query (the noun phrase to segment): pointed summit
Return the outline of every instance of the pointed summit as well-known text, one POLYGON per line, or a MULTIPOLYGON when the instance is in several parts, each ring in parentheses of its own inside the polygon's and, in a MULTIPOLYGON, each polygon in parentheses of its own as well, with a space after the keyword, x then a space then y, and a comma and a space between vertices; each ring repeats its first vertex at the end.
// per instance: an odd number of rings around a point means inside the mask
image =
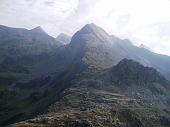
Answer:
MULTIPOLYGON (((99 26, 98 26, 93 23, 89 23, 91 24, 87 24, 81 29, 84 30, 95 30, 99 29, 99 26)), ((101 27, 100 29, 102 29, 101 27)))
POLYGON ((150 52, 151 50, 151 49, 145 45, 143 44, 142 44, 138 47, 149 50, 150 52))
POLYGON ((30 30, 31 31, 41 33, 47 33, 41 28, 43 27, 40 26, 36 27, 30 30))
POLYGON ((87 43, 91 45, 95 45, 107 43, 107 44, 111 43, 112 38, 105 30, 98 26, 93 23, 89 24, 87 24, 81 29, 73 35, 71 42, 71 44, 74 43, 87 43))
POLYGON ((60 33, 56 38, 56 40, 60 42, 65 45, 70 43, 71 39, 72 38, 64 33, 60 33))
POLYGON ((100 27, 93 23, 89 24, 87 24, 79 31, 82 31, 84 33, 88 33, 99 34, 107 36, 106 35, 108 36, 108 32, 107 34, 106 31, 100 27))

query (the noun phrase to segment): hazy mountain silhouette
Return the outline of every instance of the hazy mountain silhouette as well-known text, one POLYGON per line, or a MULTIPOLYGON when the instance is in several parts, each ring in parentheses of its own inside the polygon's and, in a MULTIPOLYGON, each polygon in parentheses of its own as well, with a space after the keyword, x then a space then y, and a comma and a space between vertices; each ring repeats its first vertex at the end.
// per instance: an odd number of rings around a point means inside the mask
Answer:
POLYGON ((62 33, 58 35, 56 39, 57 41, 65 45, 70 43, 71 39, 71 37, 63 33, 62 33))

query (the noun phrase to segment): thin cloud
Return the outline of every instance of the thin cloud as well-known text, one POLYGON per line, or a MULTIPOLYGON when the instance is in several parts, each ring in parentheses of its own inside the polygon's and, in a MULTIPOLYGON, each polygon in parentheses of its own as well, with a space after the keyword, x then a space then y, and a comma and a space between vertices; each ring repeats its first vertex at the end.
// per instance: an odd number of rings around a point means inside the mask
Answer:
POLYGON ((54 1, 45 1, 44 4, 48 6, 54 6, 54 1))

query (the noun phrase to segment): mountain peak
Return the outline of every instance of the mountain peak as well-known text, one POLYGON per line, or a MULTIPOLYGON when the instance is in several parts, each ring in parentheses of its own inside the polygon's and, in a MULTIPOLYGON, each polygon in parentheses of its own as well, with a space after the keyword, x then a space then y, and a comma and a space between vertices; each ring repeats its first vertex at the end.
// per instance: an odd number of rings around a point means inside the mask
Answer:
POLYGON ((63 44, 69 44, 71 40, 71 37, 64 33, 60 33, 56 38, 56 40, 62 43, 63 44))
POLYGON ((61 36, 68 36, 68 35, 64 33, 61 33, 56 37, 61 36))
POLYGON ((101 42, 99 43, 110 42, 111 42, 111 37, 105 30, 98 26, 93 23, 89 24, 87 24, 75 34, 74 35, 72 39, 75 40, 73 39, 77 38, 77 41, 84 40, 85 42, 89 42, 90 39, 91 40, 96 40, 94 41, 90 41, 90 42, 94 44, 95 42, 97 43, 101 42))
POLYGON ((89 23, 91 24, 87 24, 83 27, 94 28, 99 27, 95 24, 93 23, 89 23))
POLYGON ((151 67, 146 67, 139 63, 133 60, 129 59, 128 59, 124 58, 126 59, 121 60, 117 65, 113 67, 112 72, 113 72, 113 76, 120 80, 122 82, 127 84, 130 83, 135 82, 137 81, 141 83, 148 82, 154 82, 163 83, 165 82, 165 78, 155 69, 151 67))
POLYGON ((143 44, 142 44, 138 47, 149 50, 150 52, 151 50, 151 49, 145 45, 143 44))
POLYGON ((61 37, 70 38, 72 38, 70 36, 64 33, 60 33, 56 38, 56 39, 61 37))
POLYGON ((38 26, 30 30, 34 32, 45 33, 45 32, 42 28, 41 26, 38 26))
POLYGON ((102 28, 93 23, 89 23, 91 24, 86 24, 81 30, 82 32, 87 33, 100 33, 98 32, 102 33, 100 32, 106 33, 102 28))

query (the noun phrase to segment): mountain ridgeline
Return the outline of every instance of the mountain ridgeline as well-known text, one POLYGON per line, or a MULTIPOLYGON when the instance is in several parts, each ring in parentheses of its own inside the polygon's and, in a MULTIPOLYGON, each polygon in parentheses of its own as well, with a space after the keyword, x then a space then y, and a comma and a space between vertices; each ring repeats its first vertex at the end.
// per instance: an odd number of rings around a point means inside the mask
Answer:
POLYGON ((109 34, 104 30, 98 26, 92 23, 86 25, 72 36, 72 38, 64 34, 60 34, 56 39, 50 36, 40 27, 30 30, 19 28, 12 28, 4 26, 0 26, 0 95, 0 126, 8 125, 12 127, 22 127, 37 126, 75 127, 152 127, 150 126, 166 127, 170 126, 170 78, 170 56, 157 54, 146 48, 143 45, 139 47, 135 46, 127 39, 121 39, 109 34))

